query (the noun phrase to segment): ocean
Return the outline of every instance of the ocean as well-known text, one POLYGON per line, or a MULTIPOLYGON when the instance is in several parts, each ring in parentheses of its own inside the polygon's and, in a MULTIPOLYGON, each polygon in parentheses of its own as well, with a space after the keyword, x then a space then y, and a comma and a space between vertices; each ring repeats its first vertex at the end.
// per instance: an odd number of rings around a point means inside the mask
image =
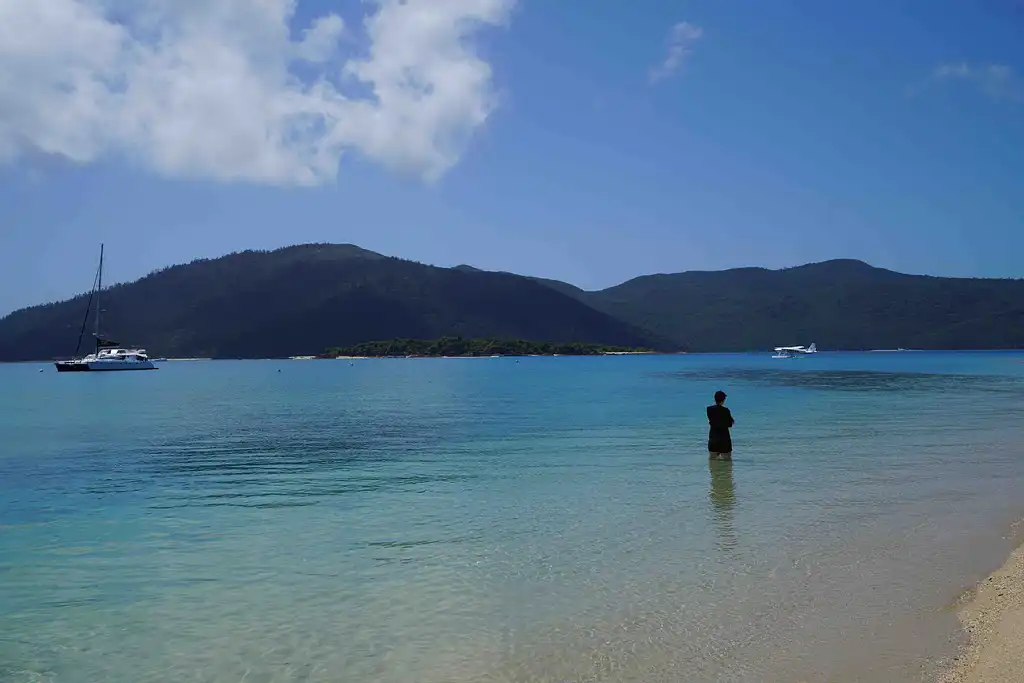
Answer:
POLYGON ((158 372, 57 374, 51 364, 0 365, 0 681, 130 683, 155 681, 452 683, 926 681, 961 640, 952 602, 1000 563, 1015 543, 1014 523, 1024 515, 1024 353, 821 353, 807 358, 771 359, 772 354, 460 359, 376 359, 317 361, 169 361, 158 372), (705 408, 720 387, 736 419, 733 463, 708 462, 705 408))

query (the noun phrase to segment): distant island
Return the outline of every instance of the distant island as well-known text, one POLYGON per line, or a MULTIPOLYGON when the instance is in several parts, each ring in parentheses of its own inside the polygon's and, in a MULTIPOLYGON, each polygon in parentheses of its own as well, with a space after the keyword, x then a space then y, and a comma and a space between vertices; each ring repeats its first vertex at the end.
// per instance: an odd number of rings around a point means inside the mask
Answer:
POLYGON ((583 343, 562 343, 540 342, 518 339, 464 339, 460 337, 444 337, 434 340, 402 339, 366 342, 347 347, 330 349, 319 358, 332 358, 433 357, 542 356, 586 356, 651 353, 648 349, 583 343))
MULTIPOLYGON (((309 244, 268 251, 246 251, 162 269, 131 283, 113 285, 103 290, 103 328, 116 339, 148 349, 153 357, 280 358, 321 355, 334 346, 363 355, 566 355, 616 353, 616 349, 651 349, 657 352, 771 351, 775 346, 816 343, 819 348, 835 350, 907 349, 1024 349, 1024 279, 949 278, 902 274, 851 260, 836 260, 776 270, 752 268, 645 275, 606 289, 587 291, 564 282, 482 270, 467 266, 437 267, 382 255, 353 245, 309 244), (429 349, 431 342, 374 350, 375 340, 436 340, 463 337, 468 348, 429 349)), ((31 307, 0 317, 0 362, 64 358, 74 353, 89 293, 31 307)))

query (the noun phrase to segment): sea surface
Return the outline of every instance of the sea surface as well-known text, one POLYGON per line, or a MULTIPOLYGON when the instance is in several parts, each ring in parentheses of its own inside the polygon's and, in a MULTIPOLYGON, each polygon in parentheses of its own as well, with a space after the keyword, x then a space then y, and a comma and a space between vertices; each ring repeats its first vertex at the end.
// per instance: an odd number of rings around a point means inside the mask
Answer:
POLYGON ((960 640, 952 601, 999 564, 1014 542, 1011 524, 1024 514, 1024 353, 825 353, 783 361, 767 354, 628 357, 166 362, 155 372, 58 375, 51 365, 0 365, 0 682, 460 683, 898 681, 924 680, 960 640), (720 387, 735 417, 733 463, 708 462, 705 407, 720 387))

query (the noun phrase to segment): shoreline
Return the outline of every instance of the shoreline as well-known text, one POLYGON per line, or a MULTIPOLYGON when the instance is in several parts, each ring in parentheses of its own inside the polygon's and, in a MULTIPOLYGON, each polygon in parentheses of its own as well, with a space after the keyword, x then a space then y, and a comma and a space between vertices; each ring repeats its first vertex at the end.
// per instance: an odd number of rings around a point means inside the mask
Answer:
MULTIPOLYGON (((771 353, 771 350, 752 350, 748 351, 630 351, 604 352, 593 354, 531 354, 519 356, 509 355, 487 356, 329 356, 322 355, 300 356, 262 357, 169 357, 161 360, 180 362, 185 361, 232 361, 247 360, 258 361, 281 360, 391 359, 452 358, 479 358, 570 357, 627 356, 757 356, 771 353)), ((976 349, 904 349, 901 353, 897 350, 875 349, 833 349, 817 352, 829 355, 848 355, 890 353, 1004 354, 1008 355, 1024 353, 1024 348, 999 348, 993 349, 980 348, 976 349)), ((31 360, 0 361, 0 365, 30 365, 55 363, 55 359, 37 359, 31 360)), ((1023 358, 1013 362, 1024 362, 1023 358)))
POLYGON ((506 354, 484 355, 419 355, 397 356, 342 355, 332 356, 300 356, 290 357, 289 360, 369 360, 398 359, 402 360, 411 359, 484 359, 507 358, 557 358, 564 357, 589 358, 607 356, 639 356, 662 355, 687 355, 686 352, 661 353, 646 351, 620 351, 616 352, 605 352, 590 354, 528 354, 520 355, 506 354))
POLYGON ((1024 670, 1024 540, 1020 536, 1022 521, 1013 525, 1011 533, 1018 544, 1001 567, 963 594, 954 604, 966 642, 951 658, 951 662, 938 679, 938 683, 1016 683, 1021 680, 1024 670))

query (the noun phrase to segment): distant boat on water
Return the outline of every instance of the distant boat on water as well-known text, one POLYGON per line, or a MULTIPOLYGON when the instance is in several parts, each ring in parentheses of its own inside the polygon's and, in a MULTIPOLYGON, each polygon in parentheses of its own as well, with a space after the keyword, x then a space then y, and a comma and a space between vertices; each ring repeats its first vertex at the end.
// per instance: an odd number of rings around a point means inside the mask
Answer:
POLYGON ((158 369, 149 358, 145 349, 123 347, 116 341, 103 338, 101 334, 101 319, 100 296, 102 289, 102 276, 104 260, 104 247, 101 243, 99 264, 96 277, 80 332, 74 359, 55 361, 57 372, 113 371, 140 370, 153 370, 158 369), (95 302, 94 331, 95 351, 83 357, 78 357, 89 314, 95 302))
POLYGON ((775 354, 772 358, 793 358, 802 355, 808 355, 817 353, 816 343, 812 343, 808 348, 802 345, 792 346, 786 346, 774 347, 775 354))

